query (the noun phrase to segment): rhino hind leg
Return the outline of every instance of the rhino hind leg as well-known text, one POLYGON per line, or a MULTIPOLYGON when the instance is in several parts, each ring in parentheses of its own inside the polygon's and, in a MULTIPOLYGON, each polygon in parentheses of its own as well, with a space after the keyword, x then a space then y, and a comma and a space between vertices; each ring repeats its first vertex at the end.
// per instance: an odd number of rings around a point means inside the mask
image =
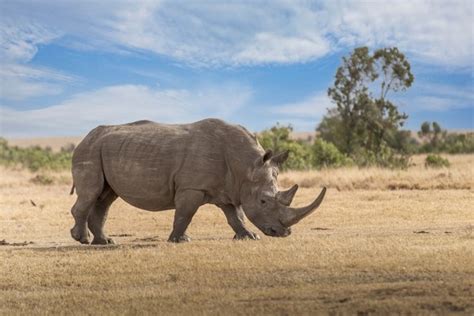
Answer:
POLYGON ((86 226, 87 217, 89 209, 92 207, 95 201, 91 200, 81 199, 79 196, 77 200, 72 208, 71 212, 75 220, 75 224, 71 230, 70 230, 72 238, 79 242, 83 244, 89 244, 89 239, 90 235, 88 230, 86 226))
POLYGON ((251 239, 252 240, 258 240, 261 238, 257 234, 252 232, 246 228, 245 223, 245 219, 243 211, 240 207, 236 207, 233 205, 223 205, 219 206, 223 211, 227 219, 228 224, 231 226, 235 233, 234 239, 237 240, 251 239))
POLYGON ((104 178, 100 162, 97 158, 95 163, 90 161, 83 163, 73 165, 73 181, 76 188, 77 199, 71 210, 75 223, 74 227, 70 230, 72 238, 84 244, 89 244, 89 232, 87 228, 87 222, 90 211, 94 206, 104 189, 104 178))
POLYGON ((114 244, 113 239, 107 236, 104 232, 103 228, 107 218, 108 211, 111 205, 118 197, 112 189, 106 183, 103 191, 91 209, 87 220, 89 229, 92 233, 94 237, 92 243, 93 244, 114 244))
POLYGON ((177 193, 175 199, 175 204, 176 208, 173 226, 173 230, 169 237, 168 241, 177 243, 190 241, 190 239, 185 233, 187 228, 198 208, 204 203, 204 199, 205 195, 203 192, 194 190, 188 190, 177 193))

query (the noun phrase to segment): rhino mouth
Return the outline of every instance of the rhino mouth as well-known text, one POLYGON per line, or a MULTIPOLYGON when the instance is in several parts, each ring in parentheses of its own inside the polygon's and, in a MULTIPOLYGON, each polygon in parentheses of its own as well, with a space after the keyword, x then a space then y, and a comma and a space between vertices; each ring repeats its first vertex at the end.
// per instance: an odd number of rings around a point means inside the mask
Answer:
POLYGON ((262 231, 265 235, 273 237, 286 237, 290 235, 291 233, 291 229, 290 227, 274 226, 266 226, 262 231))

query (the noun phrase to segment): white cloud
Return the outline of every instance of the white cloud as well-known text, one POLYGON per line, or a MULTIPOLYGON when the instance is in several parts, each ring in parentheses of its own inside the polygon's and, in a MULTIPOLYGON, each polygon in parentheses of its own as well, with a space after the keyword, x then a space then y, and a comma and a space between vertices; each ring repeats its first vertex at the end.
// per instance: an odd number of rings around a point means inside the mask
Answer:
POLYGON ((18 136, 71 135, 80 135, 100 124, 116 124, 145 119, 155 120, 161 122, 170 122, 180 123, 192 121, 209 116, 227 119, 231 118, 232 114, 247 103, 253 93, 249 88, 234 84, 224 84, 218 89, 204 87, 196 91, 184 90, 165 90, 139 85, 129 85, 111 86, 85 93, 77 94, 62 103, 46 108, 24 111, 19 111, 5 107, 1 107, 0 126, 0 134, 4 136, 18 136))
POLYGON ((302 100, 295 102, 283 104, 267 106, 258 110, 259 111, 258 115, 261 115, 260 126, 264 126, 268 128, 278 122, 284 125, 292 125, 296 131, 309 131, 313 130, 317 124, 326 113, 328 108, 334 107, 327 95, 325 91, 317 91, 302 100))
POLYGON ((34 57, 38 50, 38 45, 45 44, 58 37, 59 35, 46 29, 43 26, 32 23, 18 24, 18 22, 7 18, 2 20, 0 24, 0 56, 2 63, 0 66, 0 98, 11 100, 20 100, 38 96, 58 94, 62 92, 62 88, 61 83, 75 81, 74 77, 66 75, 62 73, 48 68, 43 67, 41 68, 24 65, 34 57))
POLYGON ((39 24, 31 23, 26 19, 20 19, 20 21, 3 17, 0 26, 0 57, 3 62, 26 62, 32 59, 37 52, 38 48, 37 47, 38 45, 47 43, 59 36, 39 24))
POLYGON ((256 64, 273 62, 274 63, 285 63, 304 62, 324 56, 330 51, 330 45, 325 39, 320 37, 310 38, 285 37, 269 33, 257 33, 252 42, 240 52, 235 55, 234 60, 239 63, 248 64, 256 64))
POLYGON ((61 83, 67 83, 74 82, 78 79, 73 76, 67 75, 57 71, 47 68, 34 67, 17 64, 6 64, 1 66, 0 71, 0 97, 5 99, 14 100, 21 100, 33 97, 47 95, 54 95, 62 92, 62 88, 61 83))
POLYGON ((472 90, 472 86, 463 86, 423 82, 419 83, 415 83, 414 89, 418 92, 415 96, 406 95, 395 99, 400 102, 404 111, 447 111, 457 109, 469 108, 474 109, 474 91, 472 90))
MULTIPOLYGON (((1 2, 4 14, 22 20, 31 20, 34 25, 40 25, 49 30, 61 30, 62 34, 72 35, 65 43, 76 47, 115 50, 143 50, 169 56, 190 64, 211 66, 306 62, 336 51, 359 45, 368 45, 374 48, 393 45, 421 60, 428 63, 458 67, 472 67, 473 45, 473 6, 471 1, 432 1, 424 0, 383 2, 369 1, 282 1, 239 2, 175 1, 129 1, 73 2, 49 1, 33 2, 29 1, 1 2), (55 12, 54 18, 49 17, 51 12, 55 12)), ((26 55, 29 49, 24 49, 26 55)))
POLYGON ((474 34, 473 28, 474 10, 472 1, 441 1, 415 0, 413 1, 393 1, 389 3, 373 1, 355 1, 327 2, 325 6, 330 17, 329 28, 340 46, 347 46, 366 45, 374 47, 396 45, 403 51, 413 55, 423 62, 432 64, 473 68, 473 56, 474 34))
POLYGON ((295 118, 302 118, 314 120, 315 119, 320 119, 327 111, 327 109, 333 106, 330 100, 325 92, 320 91, 315 93, 307 98, 299 102, 291 103, 272 107, 274 114, 279 115, 288 119, 295 118))

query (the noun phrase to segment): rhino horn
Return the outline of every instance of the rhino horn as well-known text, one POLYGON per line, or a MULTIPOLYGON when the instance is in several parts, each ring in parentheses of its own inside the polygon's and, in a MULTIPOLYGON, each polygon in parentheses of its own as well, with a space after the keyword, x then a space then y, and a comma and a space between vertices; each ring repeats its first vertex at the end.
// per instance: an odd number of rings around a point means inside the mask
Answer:
POLYGON ((298 189, 298 185, 296 184, 288 190, 284 191, 281 191, 277 193, 277 198, 280 203, 286 206, 289 206, 291 203, 298 189))
POLYGON ((281 222, 284 226, 289 227, 297 223, 304 218, 312 213, 318 208, 322 201, 325 195, 326 188, 324 187, 318 197, 310 204, 304 207, 299 208, 295 208, 287 207, 285 213, 284 211, 284 216, 281 220, 281 222))

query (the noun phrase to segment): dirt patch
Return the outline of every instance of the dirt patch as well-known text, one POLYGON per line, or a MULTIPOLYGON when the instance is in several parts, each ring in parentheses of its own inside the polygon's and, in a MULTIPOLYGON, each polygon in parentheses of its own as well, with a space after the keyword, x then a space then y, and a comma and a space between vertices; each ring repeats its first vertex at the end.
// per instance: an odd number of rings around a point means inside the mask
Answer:
POLYGON ((0 240, 0 246, 26 246, 34 244, 34 242, 30 241, 18 242, 14 242, 12 243, 8 242, 4 239, 5 240, 0 240))

